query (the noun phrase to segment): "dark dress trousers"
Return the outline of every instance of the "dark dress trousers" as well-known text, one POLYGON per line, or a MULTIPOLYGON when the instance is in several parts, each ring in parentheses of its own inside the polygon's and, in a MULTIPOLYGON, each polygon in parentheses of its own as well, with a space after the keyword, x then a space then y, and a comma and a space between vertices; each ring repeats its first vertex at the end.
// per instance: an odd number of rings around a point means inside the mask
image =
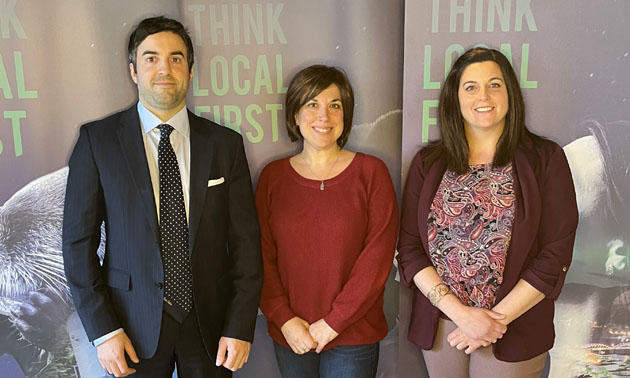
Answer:
MULTIPOLYGON (((164 273, 159 246, 159 224, 137 109, 135 105, 129 109, 83 126, 70 159, 63 225, 63 251, 66 277, 73 296, 74 303, 89 338, 93 340, 122 327, 131 340, 139 358, 148 359, 156 353, 163 313, 164 273), (102 266, 96 253, 101 234, 100 227, 104 220, 106 231, 106 251, 102 266)), ((205 346, 211 358, 216 356, 219 337, 225 336, 252 342, 262 280, 262 272, 259 231, 250 176, 241 136, 235 132, 188 112, 190 127, 189 241, 193 280, 194 309, 205 346)))

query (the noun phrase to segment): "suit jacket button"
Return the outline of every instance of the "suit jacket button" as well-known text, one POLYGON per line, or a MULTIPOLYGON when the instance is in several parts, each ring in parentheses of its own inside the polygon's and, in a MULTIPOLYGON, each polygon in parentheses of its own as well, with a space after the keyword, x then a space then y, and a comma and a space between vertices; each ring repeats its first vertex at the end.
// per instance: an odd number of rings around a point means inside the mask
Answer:
POLYGON ((156 282, 155 285, 156 288, 161 289, 163 288, 163 284, 160 282, 156 282))
POLYGON ((563 266, 562 271, 565 272, 567 271, 567 267, 565 266, 563 266))

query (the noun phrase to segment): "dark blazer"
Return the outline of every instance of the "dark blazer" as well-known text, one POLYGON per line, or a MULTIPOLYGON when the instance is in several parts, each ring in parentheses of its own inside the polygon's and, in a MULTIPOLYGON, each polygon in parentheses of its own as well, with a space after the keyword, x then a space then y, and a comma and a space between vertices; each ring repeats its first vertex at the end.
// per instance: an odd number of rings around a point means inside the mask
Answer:
MULTIPOLYGON (((496 358, 505 361, 523 361, 551 349, 555 337, 553 324, 554 300, 558 297, 571 261, 578 216, 574 187, 567 160, 561 147, 551 141, 529 136, 526 143, 516 151, 513 163, 516 201, 516 213, 502 283, 497 294, 496 303, 500 302, 522 278, 546 296, 542 301, 508 325, 507 333, 493 346, 496 358)), ((420 270, 432 265, 428 252, 427 223, 429 209, 446 169, 446 162, 441 159, 430 165, 423 160, 423 151, 419 151, 411 163, 402 203, 401 228, 397 255, 402 283, 415 288, 408 338, 423 349, 432 349, 440 313, 414 285, 413 278, 420 270)))
MULTIPOLYGON (((74 303, 89 338, 93 340, 122 327, 130 338, 139 357, 150 358, 157 349, 162 314, 164 273, 159 247, 159 229, 155 203, 136 105, 129 109, 83 126, 70 159, 63 223, 63 252, 66 277, 73 296, 74 303), (96 253, 101 234, 100 227, 104 221, 106 230, 106 253, 101 267, 96 253)), ((194 306, 203 340, 212 359, 216 354, 219 337, 226 336, 252 342, 262 280, 260 238, 250 176, 241 136, 235 132, 188 112, 190 127, 189 243, 193 276, 194 306), (226 181, 208 188, 208 180, 222 178, 226 181)))

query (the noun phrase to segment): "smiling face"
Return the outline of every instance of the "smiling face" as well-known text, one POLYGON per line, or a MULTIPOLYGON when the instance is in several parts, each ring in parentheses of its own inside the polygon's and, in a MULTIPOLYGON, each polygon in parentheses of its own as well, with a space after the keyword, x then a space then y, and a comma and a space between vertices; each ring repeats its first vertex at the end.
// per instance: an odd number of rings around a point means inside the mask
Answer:
POLYGON ((461 75, 458 93, 458 97, 460 105, 460 110, 464 120, 464 124, 467 130, 483 130, 502 131, 505 124, 505 119, 508 109, 508 94, 503 75, 498 64, 492 61, 482 61, 484 62, 473 63, 466 67, 461 75))
POLYGON ((186 93, 193 73, 188 67, 186 46, 181 38, 176 33, 166 31, 149 35, 141 42, 137 49, 136 64, 135 71, 133 64, 130 64, 130 71, 132 79, 138 86, 139 98, 143 105, 157 116, 164 121, 170 118, 185 106, 186 93))
POLYGON ((302 106, 295 116, 296 122, 299 127, 300 132, 304 139, 304 148, 314 148, 318 150, 324 150, 332 147, 337 148, 337 140, 341 135, 344 127, 343 108, 339 88, 333 84, 325 89, 312 99, 302 106))

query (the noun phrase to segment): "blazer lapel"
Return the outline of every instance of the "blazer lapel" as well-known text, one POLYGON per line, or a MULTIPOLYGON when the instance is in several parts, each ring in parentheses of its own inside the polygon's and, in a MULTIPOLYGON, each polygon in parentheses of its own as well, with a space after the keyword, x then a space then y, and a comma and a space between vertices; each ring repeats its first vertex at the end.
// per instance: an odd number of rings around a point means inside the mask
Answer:
POLYGON ((142 137, 139 117, 135 104, 133 107, 124 112, 121 116, 121 123, 117 131, 119 141, 129 169, 131 180, 138 190, 151 228, 157 240, 159 240, 159 229, 158 225, 154 194, 147 162, 146 158, 146 154, 142 137))
POLYGON ((509 249, 507 255, 503 282, 498 291, 496 302, 500 301, 519 280, 530 251, 534 244, 539 226, 541 209, 540 195, 537 178, 526 154, 519 148, 515 153, 514 164, 514 190, 516 197, 516 210, 509 249))
POLYGON ((444 161, 438 158, 431 166, 425 177, 425 183, 423 184, 418 203, 418 222, 420 235, 424 249, 428 255, 429 253, 428 240, 428 227, 427 223, 429 210, 442 179, 443 176, 446 171, 446 165, 444 161))
POLYGON ((190 137, 190 180, 189 185, 190 189, 189 198, 189 236, 190 254, 194 249, 194 242, 200 219, 207 190, 207 185, 210 169, 214 155, 214 141, 211 137, 211 132, 209 127, 204 127, 203 123, 199 118, 189 111, 190 137))

